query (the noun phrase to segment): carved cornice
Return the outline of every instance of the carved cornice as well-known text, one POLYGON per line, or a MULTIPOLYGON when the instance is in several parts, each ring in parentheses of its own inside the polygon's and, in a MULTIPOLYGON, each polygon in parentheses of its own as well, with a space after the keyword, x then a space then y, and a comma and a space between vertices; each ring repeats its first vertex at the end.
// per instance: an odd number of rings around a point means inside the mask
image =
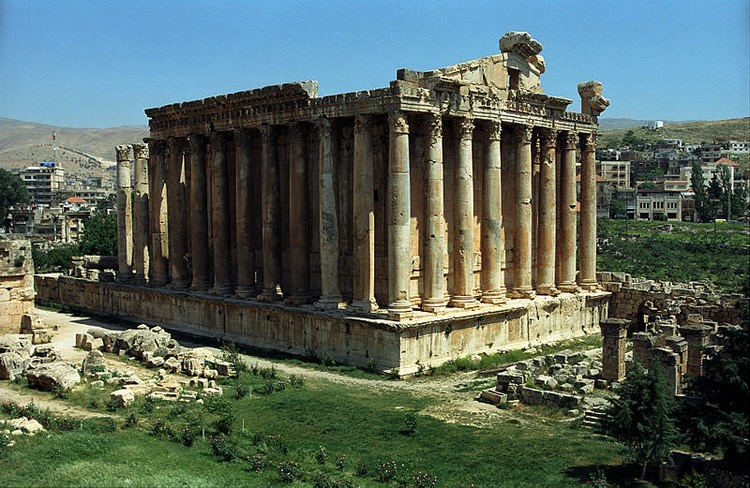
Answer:
POLYGON ((131 146, 133 147, 134 159, 148 159, 149 155, 149 148, 147 144, 143 143, 135 143, 131 146))
POLYGON ((130 161, 131 147, 130 145, 117 145, 116 148, 116 159, 118 163, 121 162, 130 161))
POLYGON ((409 134, 409 126, 407 121, 406 116, 403 112, 397 111, 389 113, 388 119, 391 132, 398 134, 409 134))
POLYGON ((457 128, 460 139, 465 140, 471 140, 473 136, 473 132, 475 127, 474 120, 468 117, 460 119, 459 123, 457 128))

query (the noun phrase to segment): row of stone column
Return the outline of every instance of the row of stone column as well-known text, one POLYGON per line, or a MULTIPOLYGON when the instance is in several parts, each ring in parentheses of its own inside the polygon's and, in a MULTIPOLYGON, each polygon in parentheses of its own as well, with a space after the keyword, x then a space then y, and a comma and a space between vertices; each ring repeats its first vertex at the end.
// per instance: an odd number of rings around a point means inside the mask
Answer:
POLYGON ((150 225, 149 218, 149 181, 148 162, 149 158, 148 145, 141 143, 131 145, 121 145, 116 147, 117 170, 118 246, 118 276, 121 282, 133 282, 140 285, 145 284, 149 274, 150 262, 150 256, 148 238, 150 225), (134 164, 131 168, 131 149, 134 164))

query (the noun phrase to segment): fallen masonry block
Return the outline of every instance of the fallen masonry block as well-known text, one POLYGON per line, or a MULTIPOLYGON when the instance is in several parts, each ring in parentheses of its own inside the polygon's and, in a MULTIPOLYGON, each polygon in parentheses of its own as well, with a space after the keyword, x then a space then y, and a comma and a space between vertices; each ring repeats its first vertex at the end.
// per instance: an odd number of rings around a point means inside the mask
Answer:
POLYGON ((480 394, 479 401, 481 401, 495 405, 503 404, 507 402, 507 394, 498 391, 494 389, 485 389, 480 394))

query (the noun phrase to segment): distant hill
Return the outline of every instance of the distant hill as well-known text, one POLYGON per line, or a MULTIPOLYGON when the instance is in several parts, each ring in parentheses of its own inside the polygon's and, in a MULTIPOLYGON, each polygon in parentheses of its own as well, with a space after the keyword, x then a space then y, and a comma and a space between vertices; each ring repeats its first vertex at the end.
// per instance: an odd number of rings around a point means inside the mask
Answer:
MULTIPOLYGON (((624 118, 600 118, 598 119, 600 131, 605 131, 621 129, 638 128, 650 125, 655 119, 647 120, 643 120, 624 118)), ((686 122, 684 121, 662 121, 666 124, 676 124, 686 122)))
POLYGON ((621 143, 623 135, 632 130, 634 136, 647 142, 654 142, 666 138, 682 139, 683 143, 690 144, 696 144, 704 142, 721 142, 731 140, 750 141, 750 117, 745 118, 710 121, 699 121, 675 123, 669 123, 665 121, 664 127, 656 130, 643 129, 639 126, 632 128, 623 128, 612 130, 606 130, 600 122, 600 129, 602 133, 598 140, 598 147, 615 147, 621 143))
POLYGON ((89 160, 89 156, 101 162, 115 162, 115 146, 119 144, 138 142, 148 135, 148 128, 144 126, 129 126, 100 129, 90 128, 72 128, 55 126, 0 117, 0 167, 7 168, 25 167, 53 157, 52 145, 52 133, 56 133, 57 159, 65 168, 76 172, 72 165, 85 169, 92 169, 89 160))

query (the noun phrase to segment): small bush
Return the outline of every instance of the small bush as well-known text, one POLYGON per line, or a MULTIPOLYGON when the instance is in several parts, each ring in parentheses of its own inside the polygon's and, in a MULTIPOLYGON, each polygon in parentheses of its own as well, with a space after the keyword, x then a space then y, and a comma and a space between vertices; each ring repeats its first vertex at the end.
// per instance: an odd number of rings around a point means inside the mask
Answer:
POLYGON ((363 460, 360 460, 357 464, 355 468, 355 475, 359 477, 365 477, 368 475, 369 471, 369 466, 367 462, 363 460))
POLYGON ((323 473, 315 473, 312 483, 313 488, 354 488, 358 485, 348 480, 342 479, 334 479, 323 473))
POLYGON ((287 461, 279 464, 278 469, 280 480, 283 482, 290 483, 300 478, 300 471, 298 463, 291 461, 287 461))
POLYGON ((210 439, 211 450, 214 456, 225 462, 229 462, 238 458, 238 451, 236 441, 223 435, 219 435, 211 438, 210 439))
POLYGON ((245 398, 250 392, 250 387, 244 384, 241 383, 236 386, 235 395, 238 400, 245 398))
POLYGON ((404 420, 405 426, 405 433, 412 435, 416 433, 418 428, 418 417, 416 413, 409 413, 405 414, 404 420))
POLYGON ((52 390, 53 393, 56 398, 62 399, 64 400, 69 399, 70 395, 70 389, 64 388, 59 385, 55 385, 52 390))
POLYGON ((296 388, 300 388, 304 386, 304 376, 300 375, 296 375, 292 374, 289 379, 290 384, 291 386, 296 388))
POLYGON ((336 366, 336 362, 334 358, 330 355, 326 354, 321 361, 322 365, 324 366, 331 367, 336 366))
POLYGON ((237 373, 243 372, 247 370, 247 365, 242 359, 235 343, 225 343, 222 348, 222 352, 220 358, 225 361, 231 364, 234 368, 237 373))
POLYGON ((377 481, 382 482, 388 482, 396 478, 399 475, 400 469, 404 466, 397 464, 394 460, 389 459, 385 460, 381 460, 376 463, 375 470, 375 476, 377 481))
POLYGON ((269 466, 265 458, 262 454, 254 454, 256 455, 246 457, 247 462, 249 463, 249 467, 251 471, 259 473, 266 469, 269 466))
POLYGON ((336 467, 339 471, 343 471, 345 469, 346 465, 346 456, 342 454, 337 457, 335 462, 336 466, 336 467))
POLYGON ((315 453, 314 456, 317 463, 321 465, 325 464, 327 456, 327 452, 325 447, 321 446, 320 445, 318 449, 315 453))
POLYGON ((409 479, 410 485, 416 488, 433 488, 437 486, 438 482, 438 477, 430 474, 426 472, 418 472, 411 475, 409 479))
POLYGON ((277 371, 275 365, 273 365, 269 368, 260 368, 259 371, 260 376, 267 380, 271 379, 275 379, 277 376, 277 371))
POLYGON ((161 437, 166 437, 170 439, 174 437, 174 431, 170 424, 163 419, 157 419, 154 423, 152 427, 151 432, 154 436, 161 437))
POLYGON ((188 425, 184 427, 181 431, 179 436, 179 440, 183 445, 187 447, 191 447, 194 443, 196 438, 200 435, 200 429, 195 426, 188 425))
POLYGON ((123 424, 122 428, 125 429, 136 427, 138 424, 139 419, 136 413, 132 411, 130 411, 127 415, 123 424))

